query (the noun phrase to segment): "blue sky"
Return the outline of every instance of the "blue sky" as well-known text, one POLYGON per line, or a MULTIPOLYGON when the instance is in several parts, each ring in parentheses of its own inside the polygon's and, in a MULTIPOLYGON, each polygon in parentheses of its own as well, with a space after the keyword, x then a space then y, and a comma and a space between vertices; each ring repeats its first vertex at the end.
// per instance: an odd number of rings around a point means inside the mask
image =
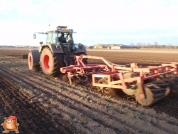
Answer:
POLYGON ((82 43, 86 45, 94 45, 98 43, 117 43, 126 44, 135 43, 133 44, 142 43, 151 43, 158 42, 158 44, 162 44, 167 45, 167 44, 178 45, 178 17, 176 13, 178 12, 178 0, 106 0, 102 1, 98 0, 91 0, 89 1, 79 0, 14 0, 0 0, 0 45, 36 45, 41 39, 33 40, 32 36, 33 32, 40 31, 47 31, 49 22, 54 29, 58 25, 64 25, 74 29, 77 33, 73 36, 75 37, 74 41, 77 43, 82 43))

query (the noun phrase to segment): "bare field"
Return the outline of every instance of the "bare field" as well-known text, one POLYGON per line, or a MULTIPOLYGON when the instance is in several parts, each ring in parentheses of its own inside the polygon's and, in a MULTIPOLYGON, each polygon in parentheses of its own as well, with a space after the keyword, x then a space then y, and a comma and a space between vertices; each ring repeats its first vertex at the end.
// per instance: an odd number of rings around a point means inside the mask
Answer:
MULTIPOLYGON (((27 54, 29 50, 10 50, 0 49, 0 121, 3 121, 4 116, 14 115, 17 116, 20 125, 19 128, 20 133, 34 134, 41 133, 45 134, 52 133, 68 133, 95 134, 136 133, 159 133, 164 134, 171 133, 176 134, 178 130, 178 113, 177 115, 178 107, 178 93, 172 94, 166 98, 154 104, 153 106, 146 108, 136 104, 134 100, 129 98, 121 92, 117 98, 113 98, 109 96, 104 96, 88 90, 86 86, 72 85, 71 87, 69 84, 58 78, 47 77, 41 73, 32 72, 28 70, 27 61, 22 59, 22 54, 27 54)), ((172 62, 170 61, 178 62, 177 53, 166 53, 162 54, 158 53, 113 52, 93 51, 89 51, 87 55, 101 56, 115 63, 127 63, 134 62, 147 64, 152 63, 156 64, 161 63, 172 62)), ((2 127, 0 131, 3 131, 2 127)))
POLYGON ((132 52, 137 53, 172 53, 170 54, 174 53, 178 53, 178 50, 176 49, 89 49, 86 51, 92 51, 107 52, 125 52, 134 53, 132 52))
MULTIPOLYGON (((122 64, 134 62, 139 63, 150 64, 156 64, 172 62, 178 62, 178 57, 177 59, 178 53, 177 51, 160 51, 163 52, 165 53, 160 53, 155 51, 151 51, 139 50, 138 52, 133 50, 132 51, 134 52, 131 52, 131 50, 112 50, 114 51, 106 50, 104 51, 100 50, 93 50, 92 52, 90 49, 87 53, 88 55, 99 56, 103 57, 112 62, 122 64)), ((13 56, 21 58, 23 54, 28 54, 29 50, 24 48, 22 49, 2 49, 1 47, 0 52, 0 54, 8 55, 9 56, 13 56)), ((99 62, 101 61, 97 61, 95 62, 99 62)), ((91 61, 94 62, 96 61, 91 61)))

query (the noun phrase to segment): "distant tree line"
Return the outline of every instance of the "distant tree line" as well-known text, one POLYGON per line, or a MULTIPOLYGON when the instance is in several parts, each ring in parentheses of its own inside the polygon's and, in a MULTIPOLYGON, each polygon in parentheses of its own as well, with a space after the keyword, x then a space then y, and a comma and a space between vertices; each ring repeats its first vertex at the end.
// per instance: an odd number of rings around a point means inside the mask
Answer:
POLYGON ((135 47, 142 49, 178 49, 178 46, 175 46, 171 44, 163 45, 158 44, 158 42, 154 42, 153 44, 149 43, 145 44, 147 43, 139 43, 133 44, 135 43, 130 43, 130 45, 117 44, 111 43, 113 44, 106 44, 98 43, 95 45, 90 46, 86 46, 86 48, 91 48, 89 49, 96 48, 106 48, 116 46, 128 46, 128 48, 137 48, 135 47))
POLYGON ((158 49, 156 48, 163 49, 178 49, 178 46, 174 46, 171 44, 163 45, 159 45, 156 41, 154 44, 146 43, 148 44, 144 43, 140 43, 134 44, 135 43, 130 43, 130 46, 137 46, 141 48, 151 48, 158 49))

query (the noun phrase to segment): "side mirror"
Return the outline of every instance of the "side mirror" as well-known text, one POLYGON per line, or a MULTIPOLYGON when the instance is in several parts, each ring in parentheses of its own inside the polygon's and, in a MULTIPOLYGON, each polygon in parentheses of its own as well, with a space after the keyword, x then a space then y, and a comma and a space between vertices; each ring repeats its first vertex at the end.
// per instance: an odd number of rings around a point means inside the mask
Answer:
POLYGON ((39 42, 39 44, 43 44, 43 42, 39 42))
POLYGON ((33 39, 36 39, 36 34, 33 34, 33 39))

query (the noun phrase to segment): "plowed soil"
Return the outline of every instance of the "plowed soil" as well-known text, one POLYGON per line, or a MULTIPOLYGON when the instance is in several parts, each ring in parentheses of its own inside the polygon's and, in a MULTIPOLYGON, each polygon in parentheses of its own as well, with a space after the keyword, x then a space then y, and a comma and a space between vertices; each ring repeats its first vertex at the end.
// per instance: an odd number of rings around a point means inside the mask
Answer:
MULTIPOLYGON (((100 94, 87 90, 87 87, 83 85, 70 85, 59 78, 47 77, 41 72, 35 72, 29 71, 26 59, 22 59, 22 54, 27 54, 29 50, 4 50, 0 49, 0 122, 3 122, 3 118, 11 115, 17 116, 18 120, 20 133, 29 134, 51 134, 64 133, 99 134, 142 133, 158 133, 165 134, 169 133, 173 134, 178 132, 178 96, 177 92, 173 93, 167 97, 148 108, 140 106, 121 92, 120 95, 115 98, 108 96, 104 96, 100 94)), ((177 54, 140 53, 116 52, 95 52, 89 51, 88 55, 102 56, 115 63, 126 63, 135 62, 145 64, 154 63, 152 64, 164 63, 173 61, 178 62, 177 54)), ((3 127, 1 127, 0 131, 3 131, 3 127)))

